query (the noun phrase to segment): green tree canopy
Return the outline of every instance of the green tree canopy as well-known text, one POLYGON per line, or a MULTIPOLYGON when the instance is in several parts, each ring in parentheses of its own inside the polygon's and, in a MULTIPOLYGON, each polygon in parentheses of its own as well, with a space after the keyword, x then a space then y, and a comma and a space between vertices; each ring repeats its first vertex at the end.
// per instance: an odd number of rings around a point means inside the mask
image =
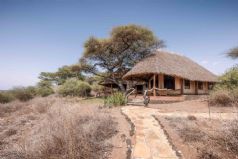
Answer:
POLYGON ((228 56, 234 59, 237 59, 238 57, 238 47, 236 47, 232 49, 227 53, 228 56))
POLYGON ((67 79, 71 78, 75 78, 79 80, 83 80, 84 78, 84 77, 81 72, 81 69, 79 65, 73 65, 69 66, 64 66, 60 68, 55 72, 41 72, 39 78, 44 81, 50 81, 56 83, 58 85, 60 85, 64 83, 67 79))
POLYGON ((231 68, 222 75, 219 79, 220 82, 217 84, 218 88, 221 87, 226 89, 231 90, 238 88, 238 65, 235 66, 231 68))
POLYGON ((49 81, 41 80, 43 81, 38 82, 37 85, 39 87, 46 87, 51 88, 52 87, 52 83, 49 81))
POLYGON ((135 25, 126 25, 124 26, 120 26, 113 28, 108 38, 101 38, 91 37, 85 42, 84 47, 84 55, 80 60, 81 66, 86 72, 94 74, 110 80, 116 84, 120 87, 122 91, 126 91, 122 83, 122 76, 130 69, 134 66, 134 64, 151 54, 157 49, 163 46, 163 41, 159 39, 154 35, 152 31, 148 29, 141 26, 135 25))

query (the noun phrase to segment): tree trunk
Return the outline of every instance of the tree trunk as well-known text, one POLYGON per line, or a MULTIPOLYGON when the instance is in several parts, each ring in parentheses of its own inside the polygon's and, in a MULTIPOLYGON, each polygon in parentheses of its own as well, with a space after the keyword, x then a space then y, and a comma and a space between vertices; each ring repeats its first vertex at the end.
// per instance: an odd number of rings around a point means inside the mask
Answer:
POLYGON ((120 89, 123 93, 126 93, 126 90, 124 86, 121 81, 119 83, 118 81, 118 85, 120 89))
POLYGON ((120 89, 124 94, 126 94, 126 90, 123 84, 123 82, 114 78, 112 78, 111 81, 115 83, 120 89))

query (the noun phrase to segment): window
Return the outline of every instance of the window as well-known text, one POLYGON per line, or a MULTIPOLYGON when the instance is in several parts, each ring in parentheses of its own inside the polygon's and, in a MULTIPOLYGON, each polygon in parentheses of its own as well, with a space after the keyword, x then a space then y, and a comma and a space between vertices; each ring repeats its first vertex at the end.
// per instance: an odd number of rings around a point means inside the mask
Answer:
POLYGON ((213 89, 214 84, 210 82, 208 84, 208 89, 211 90, 213 89))
POLYGON ((185 79, 184 84, 185 89, 190 89, 190 80, 186 80, 185 79))
POLYGON ((198 82, 198 88, 199 90, 203 90, 203 82, 198 82))

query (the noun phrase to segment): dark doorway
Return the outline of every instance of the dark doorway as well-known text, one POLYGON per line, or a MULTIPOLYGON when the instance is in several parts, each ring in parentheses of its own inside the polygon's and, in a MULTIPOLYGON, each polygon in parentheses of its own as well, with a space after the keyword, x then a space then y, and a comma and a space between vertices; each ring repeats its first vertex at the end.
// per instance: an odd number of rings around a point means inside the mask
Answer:
POLYGON ((138 94, 142 94, 143 92, 143 85, 136 85, 136 89, 138 94))
POLYGON ((153 83, 154 83, 152 79, 150 82, 150 87, 153 88, 153 83))
POLYGON ((164 88, 171 89, 173 89, 174 91, 175 87, 175 78, 172 76, 164 75, 164 88))
POLYGON ((156 88, 159 88, 159 83, 158 76, 156 76, 156 88))

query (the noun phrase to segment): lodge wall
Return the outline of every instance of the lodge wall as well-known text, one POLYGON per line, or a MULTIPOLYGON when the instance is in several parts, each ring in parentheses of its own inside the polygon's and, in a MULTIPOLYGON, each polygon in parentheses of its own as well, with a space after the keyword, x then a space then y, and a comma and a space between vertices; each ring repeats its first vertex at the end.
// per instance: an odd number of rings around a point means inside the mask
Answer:
MULTIPOLYGON (((175 76, 174 77, 174 88, 176 92, 176 94, 185 94, 189 95, 202 94, 208 94, 209 90, 208 89, 208 82, 204 82, 192 81, 188 80, 187 79, 187 84, 185 87, 185 82, 186 80, 182 78, 175 76), (189 81, 189 88, 188 85, 188 81, 189 81)), ((160 89, 164 89, 164 74, 158 74, 151 76, 151 77, 146 84, 146 82, 142 85, 143 89, 143 91, 147 89, 147 88, 150 89, 154 87, 160 89)), ((159 94, 155 91, 154 91, 150 93, 153 94, 157 95, 159 94)), ((131 85, 133 83, 132 81, 131 85)), ((174 90, 169 90, 172 91, 174 90)))

